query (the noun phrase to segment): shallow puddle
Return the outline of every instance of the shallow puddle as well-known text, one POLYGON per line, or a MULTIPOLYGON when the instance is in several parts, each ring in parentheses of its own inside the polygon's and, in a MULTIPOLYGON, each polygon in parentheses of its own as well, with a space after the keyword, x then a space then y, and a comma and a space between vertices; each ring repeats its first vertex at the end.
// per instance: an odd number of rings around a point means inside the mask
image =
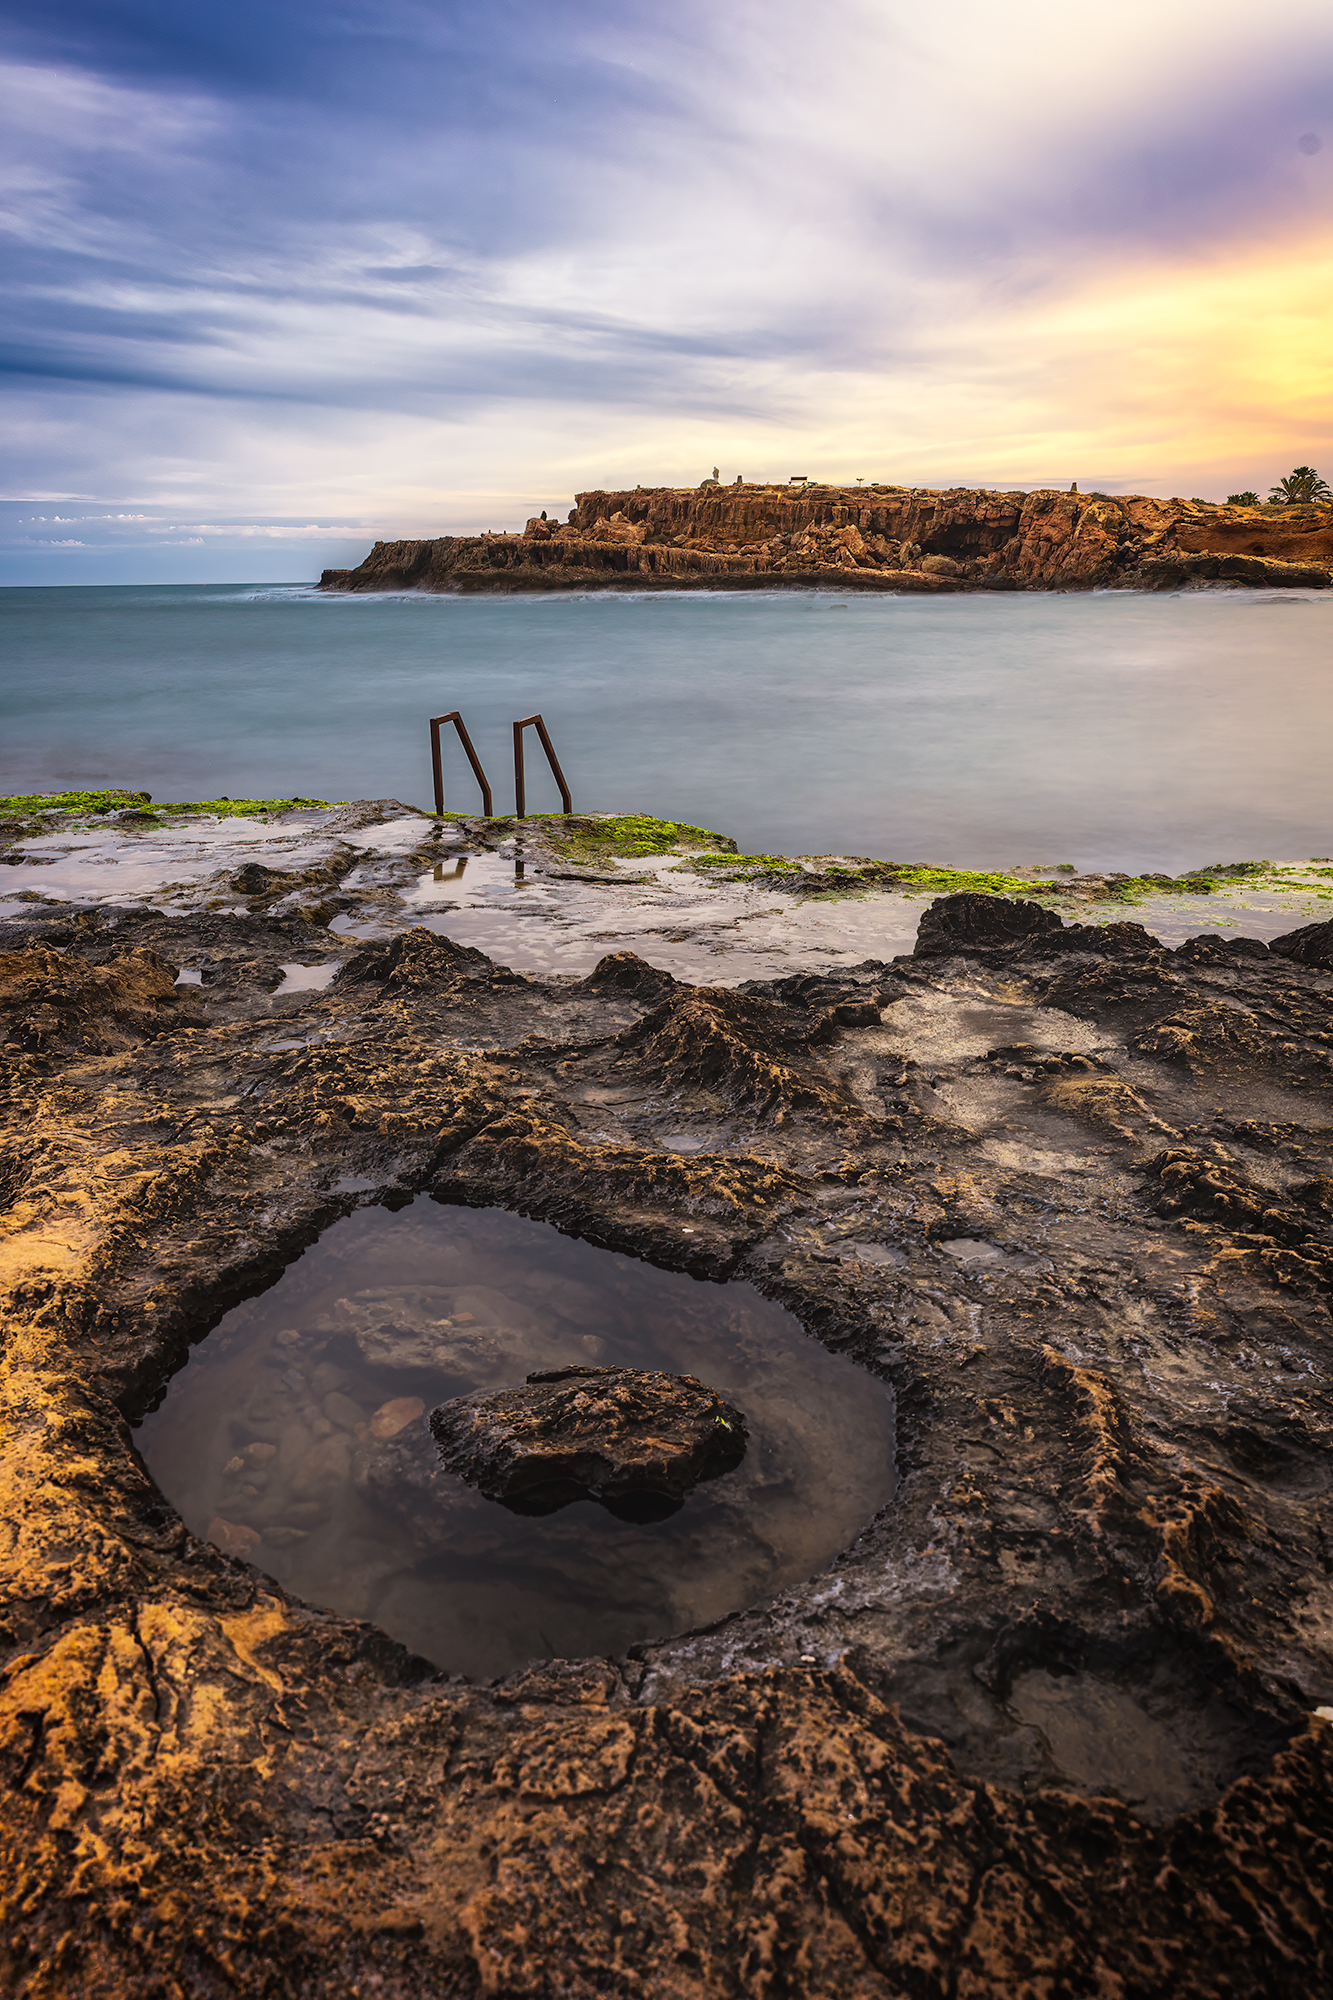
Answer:
POLYGON ((292 1592, 345 1615, 368 1619, 442 1668, 480 1677, 504 1674, 537 1657, 607 1654, 711 1622, 811 1575, 848 1544, 893 1492, 893 1410, 887 1388, 804 1334, 793 1318, 745 1285, 711 1285, 596 1249, 504 1211, 445 1207, 423 1197, 396 1214, 370 1207, 333 1226, 267 1293, 233 1310, 198 1348, 136 1436, 149 1470, 193 1531, 257 1563, 292 1592), (448 1397, 522 1383, 530 1371, 573 1364, 640 1367, 699 1376, 745 1413, 751 1439, 741 1467, 702 1486, 666 1521, 632 1524, 585 1500, 541 1519, 514 1515, 442 1471, 426 1425, 431 1407, 448 1397))
POLYGON ((308 964, 297 962, 284 962, 281 967, 284 979, 274 991, 285 996, 293 992, 322 990, 331 984, 344 961, 337 960, 318 964, 308 964))
POLYGON ((1125 1692, 1085 1672, 1057 1677, 1041 1669, 1028 1672, 1015 1682, 1009 1704, 1023 1721, 1040 1732, 1062 1777, 1080 1791, 1117 1795, 1152 1819, 1168 1817, 1204 1802, 1209 1792, 1207 1778, 1198 1768, 1197 1717, 1181 1718, 1174 1732, 1125 1692))

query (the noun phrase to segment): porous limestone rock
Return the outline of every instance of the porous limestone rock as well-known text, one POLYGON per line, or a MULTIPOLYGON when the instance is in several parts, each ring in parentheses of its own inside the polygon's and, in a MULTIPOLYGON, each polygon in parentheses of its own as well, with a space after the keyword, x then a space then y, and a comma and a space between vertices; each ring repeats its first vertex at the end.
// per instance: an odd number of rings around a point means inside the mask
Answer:
POLYGON ((1325 970, 1333 970, 1333 920, 1299 928, 1270 941, 1268 948, 1270 952, 1295 962, 1325 970))
MULTIPOLYGON (((524 981, 411 936, 327 987, 275 997, 273 973, 304 933, 265 914, 119 912, 113 938, 69 911, 35 909, 0 928, 0 950, 59 953, 61 990, 77 994, 128 945, 225 970, 192 994, 199 1025, 98 1051, 75 1029, 0 1050, 0 1990, 20 1996, 383 1994, 386 2000, 823 1997, 1008 2000, 1041 1994, 1252 2000, 1328 1991, 1333 1977, 1333 1393, 1333 1071, 1328 1048, 1333 971, 1213 937, 1180 948, 1088 949, 1072 926, 993 955, 980 947, 763 982, 732 1007, 685 983, 524 981), (488 1686, 444 1676, 371 1626, 284 1591, 228 1506, 201 1540, 152 1484, 130 1428, 226 1307, 261 1290, 354 1203, 423 1194, 478 1207, 498 1204, 684 1276, 749 1283, 897 1397, 899 1485, 892 1501, 822 1573, 719 1624, 609 1659, 549 1660, 488 1686), (716 1136, 691 1155, 663 1143, 687 1122, 716 1136), (828 1020, 858 997, 881 1021, 828 1020)), ((399 1320, 351 1286, 346 1336, 405 1361, 484 1327, 483 1307, 444 1283, 399 1320)), ((379 1438, 369 1402, 366 1438, 330 1426, 309 1477, 401 1493, 422 1420, 379 1438)), ((440 1503, 424 1488, 410 1500, 409 1545, 431 1535, 440 1503)), ((179 1016, 155 977, 144 1026, 179 1016)))
POLYGON ((593 1498, 613 1512, 634 1519, 660 1518, 677 1510, 692 1488, 738 1466, 744 1456, 748 1436, 743 1416, 716 1391, 692 1376, 623 1368, 571 1367, 531 1372, 524 1387, 451 1399, 431 1412, 430 1427, 445 1469, 517 1512, 545 1515, 581 1498, 593 1498))
POLYGON ((190 1000, 175 984, 178 968, 152 948, 116 949, 107 954, 105 963, 94 964, 34 940, 23 949, 0 952, 0 1044, 30 1052, 107 1054, 191 1024, 195 1017, 190 1000))

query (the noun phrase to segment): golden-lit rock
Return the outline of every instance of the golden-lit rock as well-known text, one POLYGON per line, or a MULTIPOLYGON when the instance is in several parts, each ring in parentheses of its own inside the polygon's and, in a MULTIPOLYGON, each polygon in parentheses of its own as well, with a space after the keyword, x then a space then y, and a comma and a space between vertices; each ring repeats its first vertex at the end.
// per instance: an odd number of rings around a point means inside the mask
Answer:
POLYGON ((371 1436, 377 1439, 392 1438, 423 1415, 425 1406, 422 1398, 409 1396, 391 1399, 379 1407, 371 1417, 368 1428, 371 1436))
POLYGON ((1333 576, 1333 516, 1327 508, 1252 508, 1201 505, 1186 500, 1042 490, 1026 493, 894 488, 739 485, 581 493, 569 523, 529 521, 523 533, 376 544, 358 569, 324 571, 322 587, 333 590, 640 587, 644 588, 834 583, 840 588, 936 591, 968 589, 1177 588, 1192 581, 1323 588, 1333 576))

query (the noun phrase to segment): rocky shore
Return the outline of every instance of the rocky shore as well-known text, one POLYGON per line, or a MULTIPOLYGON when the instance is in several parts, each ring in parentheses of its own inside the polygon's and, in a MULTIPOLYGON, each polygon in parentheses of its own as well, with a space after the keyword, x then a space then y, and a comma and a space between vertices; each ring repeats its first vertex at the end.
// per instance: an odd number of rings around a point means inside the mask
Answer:
POLYGON ((1300 1995, 1326 1990, 1333 1972, 1333 1328, 1333 927, 1321 917, 1286 936, 1197 936, 1171 948, 1125 913, 1091 924, 1079 903, 951 893, 926 910, 912 944, 802 957, 727 984, 648 961, 639 889, 611 883, 640 952, 612 934, 585 972, 515 972, 408 899, 445 835, 476 855, 479 841, 387 801, 323 810, 306 801, 253 826, 250 854, 201 827, 193 877, 177 849, 151 896, 59 899, 24 821, 12 876, 49 885, 0 913, 0 1519, 0 1984, 17 1997, 382 1995, 382 2000, 791 2000, 1300 1995), (493 1685, 446 1679, 377 1630, 298 1601, 251 1560, 193 1536, 146 1475, 130 1427, 227 1307, 259 1290, 353 1206, 438 1200, 512 1209, 625 1255, 720 1283, 743 1278, 897 1395, 898 1493, 825 1572, 732 1618, 606 1659, 544 1661, 493 1685))
POLYGON ((1167 589, 1207 585, 1324 588, 1333 577, 1333 515, 1327 507, 1252 507, 1044 490, 1023 494, 982 490, 748 485, 584 492, 564 524, 534 517, 520 533, 377 543, 358 569, 324 571, 320 587, 332 591, 641 588, 848 588, 935 593, 961 590, 1134 588, 1167 589))

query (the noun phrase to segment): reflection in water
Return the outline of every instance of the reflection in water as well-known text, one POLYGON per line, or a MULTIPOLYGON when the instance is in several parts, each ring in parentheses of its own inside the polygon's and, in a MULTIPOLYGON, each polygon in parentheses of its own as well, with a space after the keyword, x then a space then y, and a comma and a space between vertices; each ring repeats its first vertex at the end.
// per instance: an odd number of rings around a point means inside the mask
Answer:
POLYGON ((467 857, 461 857, 451 870, 446 870, 443 862, 436 863, 433 872, 433 880, 439 882, 461 879, 466 868, 467 862, 467 857))
POLYGON ((446 1669, 484 1676, 505 1673, 534 1657, 618 1653, 634 1643, 709 1623, 818 1571, 892 1495, 893 1420, 888 1390, 845 1358, 830 1354, 748 1285, 709 1285, 594 1249, 507 1213, 444 1207, 422 1198, 396 1215, 368 1208, 335 1225, 269 1292, 229 1313, 199 1348, 137 1436, 150 1471, 194 1531, 253 1561, 295 1593, 347 1615, 367 1618, 446 1669), (442 1471, 426 1426, 430 1408, 450 1396, 522 1383, 530 1370, 579 1364, 652 1368, 699 1376, 745 1413, 751 1441, 742 1465, 693 1493, 668 1521, 623 1521, 588 1501, 536 1520, 510 1513, 442 1471))

